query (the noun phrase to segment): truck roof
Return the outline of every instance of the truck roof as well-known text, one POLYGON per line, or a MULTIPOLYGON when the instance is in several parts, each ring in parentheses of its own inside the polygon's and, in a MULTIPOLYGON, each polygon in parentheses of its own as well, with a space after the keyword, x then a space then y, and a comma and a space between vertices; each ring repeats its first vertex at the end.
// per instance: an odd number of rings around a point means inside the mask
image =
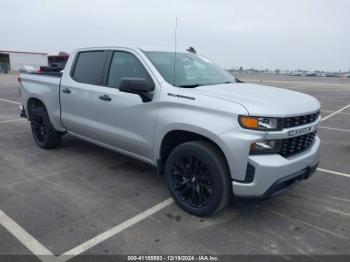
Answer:
MULTIPOLYGON (((74 51, 88 51, 92 50, 111 49, 116 49, 120 48, 127 49, 135 50, 148 51, 168 52, 174 52, 174 49, 172 49, 168 47, 152 47, 144 46, 140 47, 132 46, 100 46, 98 47, 88 47, 75 49, 74 51)), ((188 51, 180 49, 181 50, 177 50, 177 52, 186 53, 188 53, 188 51)))

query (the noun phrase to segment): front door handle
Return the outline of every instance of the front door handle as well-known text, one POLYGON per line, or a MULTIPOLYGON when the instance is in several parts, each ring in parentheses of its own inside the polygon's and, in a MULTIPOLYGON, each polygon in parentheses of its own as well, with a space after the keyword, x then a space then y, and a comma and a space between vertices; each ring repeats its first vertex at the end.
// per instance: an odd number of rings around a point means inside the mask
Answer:
POLYGON ((61 91, 64 93, 70 94, 71 92, 72 91, 68 88, 66 88, 61 91))
POLYGON ((110 101, 113 99, 107 95, 102 95, 98 97, 100 98, 98 99, 105 101, 110 101))

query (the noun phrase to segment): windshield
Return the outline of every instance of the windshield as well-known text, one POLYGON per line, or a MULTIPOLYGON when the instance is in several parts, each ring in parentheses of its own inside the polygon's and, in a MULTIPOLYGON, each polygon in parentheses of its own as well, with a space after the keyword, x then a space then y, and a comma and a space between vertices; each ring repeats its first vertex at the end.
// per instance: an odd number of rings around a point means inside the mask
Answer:
POLYGON ((165 80, 172 85, 179 87, 187 87, 192 88, 203 85, 209 85, 222 84, 236 82, 235 78, 229 73, 205 58, 191 53, 176 53, 176 65, 174 71, 174 67, 175 53, 171 52, 161 52, 147 51, 144 52, 165 80), (175 78, 174 76, 174 72, 175 70, 175 78))

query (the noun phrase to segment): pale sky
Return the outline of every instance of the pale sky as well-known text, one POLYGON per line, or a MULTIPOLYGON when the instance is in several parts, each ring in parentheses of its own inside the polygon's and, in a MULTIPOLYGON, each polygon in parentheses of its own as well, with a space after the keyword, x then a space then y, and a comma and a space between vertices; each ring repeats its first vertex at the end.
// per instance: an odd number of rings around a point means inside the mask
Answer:
POLYGON ((0 50, 12 50, 46 52, 54 54, 61 50, 69 52, 76 48, 94 46, 142 46, 174 48, 174 36, 175 18, 178 17, 178 50, 183 50, 189 46, 194 46, 198 52, 226 68, 243 66, 267 69, 350 70, 350 0, 344 0, 185 0, 98 0, 94 1, 90 0, 0 0, 0 50))

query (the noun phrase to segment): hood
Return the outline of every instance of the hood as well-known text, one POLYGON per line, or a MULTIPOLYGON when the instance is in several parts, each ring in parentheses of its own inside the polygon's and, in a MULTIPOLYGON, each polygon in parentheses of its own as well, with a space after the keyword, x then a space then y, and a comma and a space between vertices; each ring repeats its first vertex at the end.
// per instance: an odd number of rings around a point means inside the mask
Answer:
POLYGON ((261 116, 267 116, 284 117, 302 115, 315 112, 320 109, 320 103, 312 96, 302 93, 280 88, 247 83, 235 83, 232 84, 200 86, 195 88, 186 90, 190 92, 213 97, 234 102, 242 105, 248 111, 250 115, 261 116))

